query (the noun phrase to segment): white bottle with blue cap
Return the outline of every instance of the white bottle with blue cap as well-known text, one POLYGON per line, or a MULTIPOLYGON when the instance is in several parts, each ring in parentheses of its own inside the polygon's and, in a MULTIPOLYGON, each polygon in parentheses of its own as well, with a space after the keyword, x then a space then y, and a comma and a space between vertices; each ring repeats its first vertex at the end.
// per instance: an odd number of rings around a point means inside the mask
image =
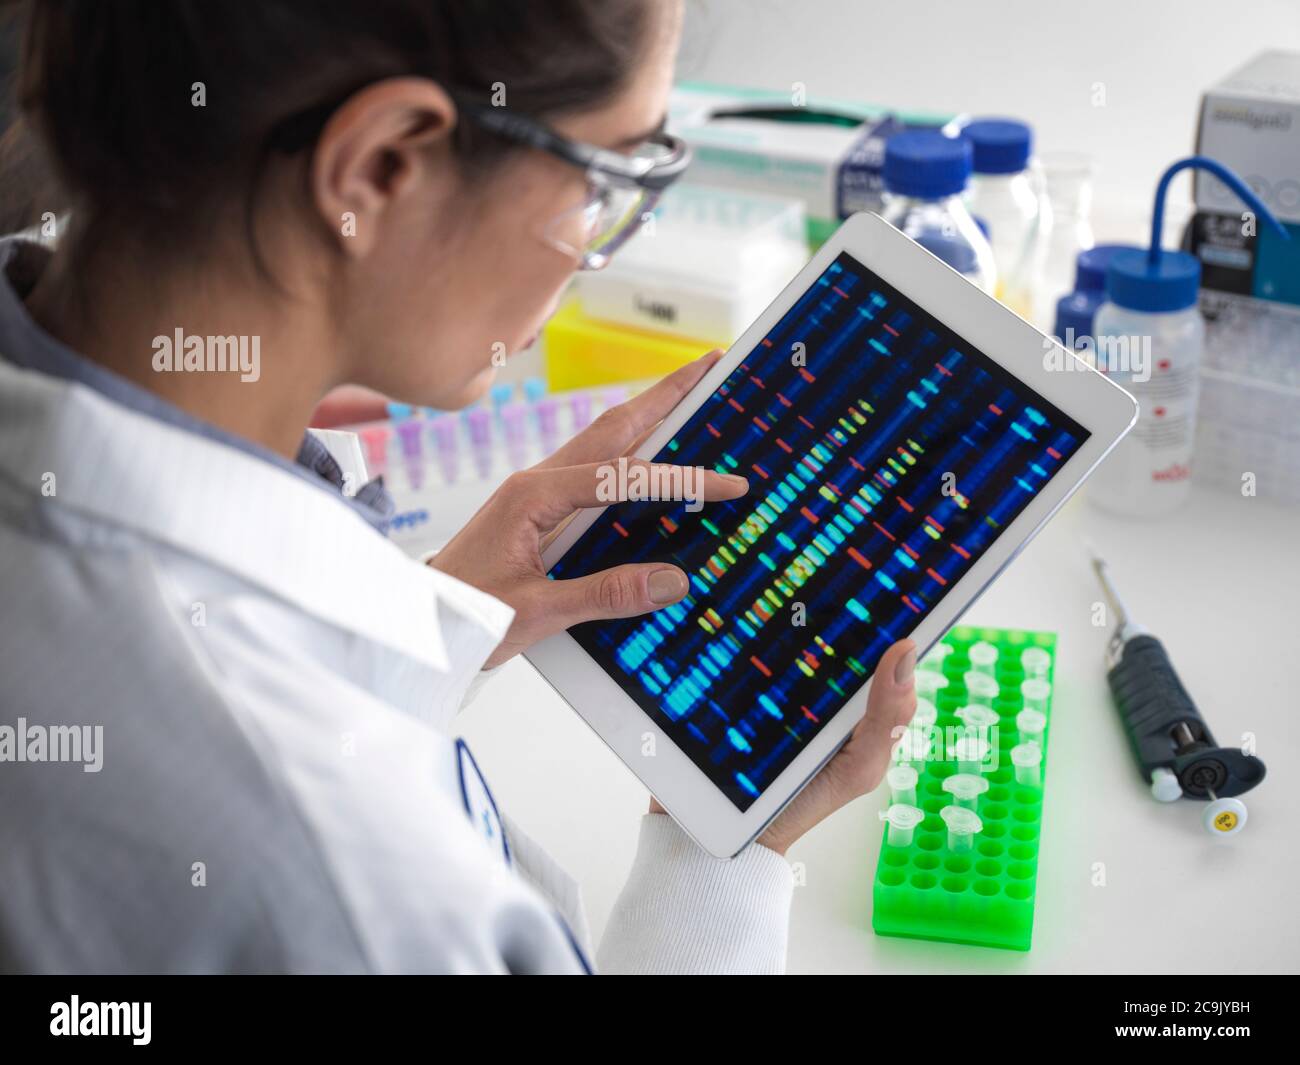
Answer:
POLYGON ((977 221, 986 224, 998 275, 997 297, 1027 320, 1033 314, 1034 284, 1040 276, 1052 223, 1051 207, 1041 186, 1030 171, 1033 135, 1029 124, 1009 118, 978 118, 963 126, 962 133, 973 145, 973 172, 967 205, 977 221))
POLYGON ((936 130, 906 130, 890 137, 886 143, 882 177, 887 196, 881 217, 993 296, 997 277, 992 248, 962 200, 972 172, 972 146, 965 137, 949 137, 936 130))
POLYGON ((1086 488, 1090 500, 1103 509, 1136 516, 1166 513, 1182 503, 1189 492, 1204 326, 1198 305, 1201 271, 1200 260, 1186 252, 1161 249, 1161 241, 1166 193, 1173 176, 1189 167, 1212 172, 1251 208, 1243 214, 1243 227, 1255 225, 1257 216, 1272 224, 1286 240, 1286 230, 1235 173, 1213 160, 1195 155, 1167 168, 1156 189, 1150 248, 1115 251, 1106 272, 1106 300, 1095 314, 1094 339, 1097 367, 1133 394, 1139 405, 1138 423, 1099 467, 1086 488))

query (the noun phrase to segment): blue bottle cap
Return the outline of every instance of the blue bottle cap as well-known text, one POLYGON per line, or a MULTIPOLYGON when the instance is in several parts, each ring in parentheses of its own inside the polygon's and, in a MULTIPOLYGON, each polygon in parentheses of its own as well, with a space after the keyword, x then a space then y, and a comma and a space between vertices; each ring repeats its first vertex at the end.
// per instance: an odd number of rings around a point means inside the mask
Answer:
POLYGON ((1134 248, 1136 246, 1121 244, 1101 244, 1079 253, 1076 263, 1076 276, 1074 288, 1076 292, 1091 292, 1104 293, 1107 270, 1111 259, 1117 251, 1134 248))
POLYGON ((1193 255, 1179 251, 1161 251, 1153 263, 1145 249, 1127 249, 1116 253, 1109 264, 1106 277, 1106 292, 1108 300, 1122 307, 1149 313, 1173 312, 1194 306, 1198 300, 1201 272, 1200 261, 1193 255))
POLYGON ((1077 291, 1062 297, 1057 303, 1054 330, 1054 336, 1068 348, 1079 349, 1081 338, 1092 336, 1095 314, 1105 297, 1100 291, 1077 291))
POLYGON ((972 121, 963 128, 962 134, 971 141, 973 148, 973 170, 980 174, 1008 174, 1022 172, 1028 165, 1032 148, 1032 130, 1027 124, 1013 119, 986 118, 972 121))
POLYGON ((1271 224, 1285 241, 1290 239, 1286 229, 1259 198, 1232 170, 1205 156, 1192 156, 1172 164, 1162 176, 1157 187, 1153 212, 1150 245, 1148 249, 1122 249, 1113 255, 1107 269, 1106 280, 1107 299, 1119 306, 1147 313, 1174 312, 1194 306, 1197 302, 1201 270, 1199 258, 1185 252, 1163 250, 1160 245, 1166 195, 1171 180, 1179 171, 1190 168, 1205 170, 1215 175, 1257 214, 1271 224))
POLYGON ((891 193, 927 199, 934 199, 960 194, 966 186, 972 168, 972 149, 969 141, 962 137, 949 137, 935 130, 905 130, 890 137, 886 142, 882 176, 885 187, 891 193))

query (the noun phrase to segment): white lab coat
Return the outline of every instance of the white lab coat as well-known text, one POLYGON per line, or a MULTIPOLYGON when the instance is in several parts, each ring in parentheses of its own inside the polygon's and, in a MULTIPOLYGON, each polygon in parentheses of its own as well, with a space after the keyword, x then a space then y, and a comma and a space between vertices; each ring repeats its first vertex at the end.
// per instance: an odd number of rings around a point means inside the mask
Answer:
MULTIPOLYGON (((539 891, 564 882, 536 845, 505 824, 470 756, 450 733, 456 710, 513 616, 503 603, 407 558, 340 499, 254 455, 129 409, 82 385, 13 366, 0 353, 0 725, 49 738, 60 726, 102 727, 102 762, 0 759, 0 969, 27 971, 315 971, 580 972, 595 966, 572 890, 539 891)), ((631 877, 610 918, 598 960, 605 971, 777 971, 783 963, 792 884, 786 861, 758 846, 725 863, 702 853, 666 816, 646 816, 631 877)))

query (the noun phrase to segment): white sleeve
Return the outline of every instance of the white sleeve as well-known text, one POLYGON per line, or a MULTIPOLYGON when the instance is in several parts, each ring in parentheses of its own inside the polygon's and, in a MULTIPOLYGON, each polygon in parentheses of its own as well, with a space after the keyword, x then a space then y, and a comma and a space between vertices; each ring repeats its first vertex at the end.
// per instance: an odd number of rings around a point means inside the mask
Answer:
POLYGON ((638 848, 628 880, 611 913, 597 956, 597 971, 607 974, 694 973, 780 973, 784 971, 794 876, 784 857, 754 843, 732 860, 720 860, 706 853, 666 814, 648 814, 642 819, 638 848))

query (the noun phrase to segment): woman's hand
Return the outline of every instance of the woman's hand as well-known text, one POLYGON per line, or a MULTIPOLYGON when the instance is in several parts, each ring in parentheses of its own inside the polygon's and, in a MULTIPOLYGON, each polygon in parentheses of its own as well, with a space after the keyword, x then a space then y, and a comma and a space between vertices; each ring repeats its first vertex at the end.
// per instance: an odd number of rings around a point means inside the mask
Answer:
MULTIPOLYGON (((677 371, 632 400, 601 414, 590 426, 541 463, 511 475, 457 535, 428 563, 509 604, 516 614, 506 638, 487 661, 485 669, 498 665, 545 637, 586 621, 635 616, 676 602, 688 594, 688 580, 682 569, 667 563, 628 564, 570 580, 548 580, 540 552, 577 509, 604 506, 613 501, 606 491, 619 458, 631 453, 716 362, 720 354, 716 350, 677 371)), ((695 484, 705 501, 735 499, 749 491, 746 478, 627 459, 627 469, 638 465, 666 478, 676 469, 681 479, 673 484, 695 484)), ((627 479, 618 478, 618 499, 626 498, 627 479)))
MULTIPOLYGON (((821 821, 851 801, 875 789, 879 784, 889 764, 892 746, 898 730, 911 720, 916 708, 914 677, 917 646, 909 639, 898 642, 886 651, 875 672, 865 714, 844 745, 759 837, 758 843, 783 855, 790 845, 821 821)), ((651 813, 664 813, 663 807, 651 799, 651 813)))

